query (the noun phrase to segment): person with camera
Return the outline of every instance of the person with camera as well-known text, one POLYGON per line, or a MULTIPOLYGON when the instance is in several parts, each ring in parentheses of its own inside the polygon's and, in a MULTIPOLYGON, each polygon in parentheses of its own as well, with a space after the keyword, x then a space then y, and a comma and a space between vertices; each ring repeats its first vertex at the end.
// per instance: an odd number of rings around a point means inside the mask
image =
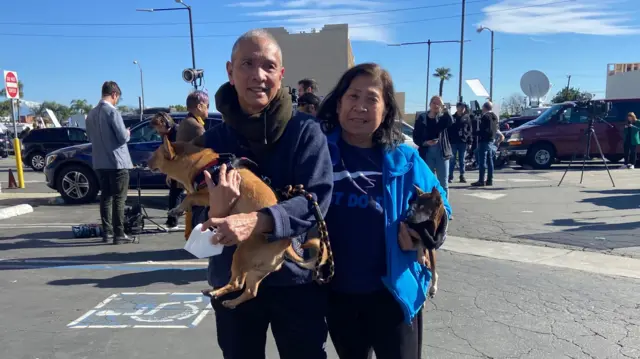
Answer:
POLYGON ((443 102, 441 96, 433 96, 430 101, 430 110, 426 113, 422 115, 416 120, 413 135, 413 141, 419 148, 419 154, 425 161, 432 172, 436 173, 438 179, 443 189, 449 194, 448 182, 449 168, 449 160, 452 156, 452 151, 447 130, 451 127, 453 120, 443 102))
POLYGON ((634 169, 637 159, 637 147, 640 143, 640 129, 637 124, 637 118, 634 112, 629 112, 627 116, 627 123, 624 128, 624 165, 629 169, 634 169))
POLYGON ((498 117, 492 112, 493 106, 491 102, 487 100, 482 107, 482 114, 479 121, 479 126, 477 134, 478 139, 477 154, 477 160, 479 168, 479 180, 471 184, 475 187, 492 186, 493 184, 494 167, 493 154, 493 146, 496 140, 499 123, 498 117), (485 180, 485 173, 487 174, 486 181, 485 180))
POLYGON ((456 157, 457 155, 460 174, 459 183, 467 183, 465 177, 465 160, 467 148, 472 141, 472 137, 471 120, 467 112, 467 105, 461 102, 456 105, 456 113, 453 114, 453 123, 448 132, 452 150, 452 156, 449 165, 449 175, 448 182, 452 184, 454 176, 456 157))
POLYGON ((92 145, 92 164, 98 175, 101 190, 100 201, 100 211, 103 233, 103 242, 107 243, 112 235, 114 244, 131 243, 131 239, 125 234, 124 227, 125 206, 130 178, 129 170, 133 167, 127 144, 130 137, 130 132, 125 126, 121 115, 116 107, 121 95, 121 91, 117 83, 112 81, 106 81, 102 87, 102 98, 96 107, 88 113, 86 121, 86 133, 92 145))

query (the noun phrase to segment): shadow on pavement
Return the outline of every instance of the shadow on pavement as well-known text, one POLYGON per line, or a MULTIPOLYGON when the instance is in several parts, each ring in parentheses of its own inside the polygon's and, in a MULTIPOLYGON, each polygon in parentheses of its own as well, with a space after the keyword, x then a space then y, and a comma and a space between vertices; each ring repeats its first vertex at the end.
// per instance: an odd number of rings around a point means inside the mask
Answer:
POLYGON ((596 190, 582 191, 585 193, 595 193, 609 196, 601 197, 587 198, 582 200, 583 203, 591 203, 597 206, 606 207, 617 210, 621 210, 636 209, 640 208, 640 190, 636 189, 613 189, 609 190, 596 190))
POLYGON ((206 281, 207 274, 205 268, 199 268, 195 269, 165 269, 123 274, 104 279, 86 278, 74 278, 50 281, 46 284, 56 286, 68 286, 93 284, 97 288, 126 288, 143 287, 158 283, 166 283, 176 285, 187 285, 194 282, 206 281))

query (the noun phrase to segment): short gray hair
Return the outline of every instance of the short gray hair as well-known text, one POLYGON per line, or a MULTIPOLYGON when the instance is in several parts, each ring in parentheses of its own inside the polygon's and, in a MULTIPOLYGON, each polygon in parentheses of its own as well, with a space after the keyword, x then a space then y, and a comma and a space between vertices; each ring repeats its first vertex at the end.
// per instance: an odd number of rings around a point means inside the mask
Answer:
POLYGON ((257 38, 261 38, 266 39, 276 46, 278 54, 282 63, 282 52, 281 48, 279 44, 273 35, 264 29, 253 29, 246 32, 239 37, 235 42, 232 48, 231 56, 231 60, 232 60, 239 47, 240 43, 246 40, 251 40, 257 38))

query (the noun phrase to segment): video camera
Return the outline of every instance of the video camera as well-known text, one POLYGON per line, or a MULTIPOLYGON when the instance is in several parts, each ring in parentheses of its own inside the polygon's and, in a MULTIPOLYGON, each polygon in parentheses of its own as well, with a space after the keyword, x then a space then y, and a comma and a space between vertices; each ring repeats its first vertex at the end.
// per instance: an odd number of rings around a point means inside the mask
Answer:
POLYGON ((576 101, 575 103, 578 108, 586 109, 590 119, 596 118, 600 119, 606 117, 609 112, 611 108, 611 103, 603 100, 586 100, 584 101, 576 101))
POLYGON ((482 109, 478 101, 476 100, 474 100, 470 102, 470 107, 469 109, 470 113, 474 115, 475 116, 481 116, 482 114, 482 109))

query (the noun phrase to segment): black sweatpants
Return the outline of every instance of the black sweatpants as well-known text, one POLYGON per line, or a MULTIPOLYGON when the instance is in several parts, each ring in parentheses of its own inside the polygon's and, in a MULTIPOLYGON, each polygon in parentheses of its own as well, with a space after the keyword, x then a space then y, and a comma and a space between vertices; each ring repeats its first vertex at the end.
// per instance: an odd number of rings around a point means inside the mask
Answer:
POLYGON ((637 159, 636 145, 631 145, 630 143, 626 142, 624 144, 624 164, 627 165, 633 165, 635 166, 637 159))
POLYGON ((417 314, 410 325, 406 324, 400 306, 387 289, 369 294, 347 294, 330 291, 328 295, 328 309, 327 322, 331 338, 340 359, 369 359, 374 351, 377 359, 420 359, 422 343, 422 310, 417 314))
POLYGON ((314 283, 300 285, 280 287, 260 285, 257 297, 244 303, 233 309, 228 309, 222 306, 223 301, 237 297, 241 291, 211 301, 215 314, 218 343, 223 353, 224 359, 264 359, 268 325, 270 325, 281 359, 327 359, 325 348, 327 337, 327 329, 325 320, 326 310, 326 291, 314 283))
MULTIPOLYGON (((181 198, 184 191, 178 184, 178 182, 174 180, 170 180, 169 201, 169 210, 170 210, 178 206, 182 198, 181 198)), ((178 217, 169 215, 167 219, 167 224, 171 226, 176 226, 178 223, 178 217)))
POLYGON ((108 235, 112 234, 117 238, 121 238, 125 236, 124 227, 124 209, 128 191, 130 175, 127 169, 115 170, 97 169, 99 180, 101 193, 100 198, 100 214, 102 223, 102 227, 108 235))

